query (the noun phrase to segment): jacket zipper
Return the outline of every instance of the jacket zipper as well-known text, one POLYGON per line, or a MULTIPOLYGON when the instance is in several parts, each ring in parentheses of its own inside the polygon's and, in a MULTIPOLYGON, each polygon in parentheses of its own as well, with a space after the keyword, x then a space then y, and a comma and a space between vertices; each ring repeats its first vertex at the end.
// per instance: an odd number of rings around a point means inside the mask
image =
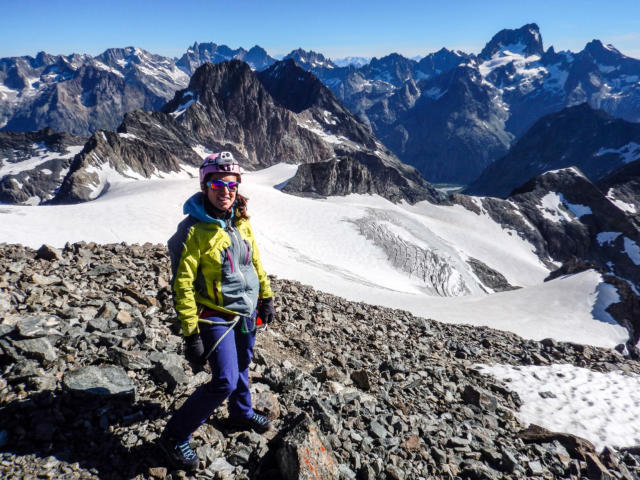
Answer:
MULTIPOLYGON (((250 307, 250 311, 253 312, 255 308, 252 301, 248 296, 246 292, 247 285, 246 280, 240 268, 238 272, 242 281, 243 290, 242 294, 245 299, 250 307)), ((236 245, 240 248, 240 241, 237 236, 237 232, 232 225, 228 225, 228 230, 232 237, 232 244, 235 240, 236 245)), ((227 254, 230 261, 232 261, 227 249, 227 254)), ((231 263, 232 272, 233 274, 233 264, 231 263)))

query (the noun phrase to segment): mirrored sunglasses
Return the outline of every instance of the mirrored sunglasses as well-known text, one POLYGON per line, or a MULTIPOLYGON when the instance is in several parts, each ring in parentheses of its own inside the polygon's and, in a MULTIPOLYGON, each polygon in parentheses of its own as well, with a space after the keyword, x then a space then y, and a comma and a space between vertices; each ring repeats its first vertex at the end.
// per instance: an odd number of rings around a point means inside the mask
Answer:
POLYGON ((226 187, 230 192, 236 192, 240 183, 233 181, 226 182, 221 180, 211 180, 206 183, 207 187, 213 190, 222 189, 226 187))

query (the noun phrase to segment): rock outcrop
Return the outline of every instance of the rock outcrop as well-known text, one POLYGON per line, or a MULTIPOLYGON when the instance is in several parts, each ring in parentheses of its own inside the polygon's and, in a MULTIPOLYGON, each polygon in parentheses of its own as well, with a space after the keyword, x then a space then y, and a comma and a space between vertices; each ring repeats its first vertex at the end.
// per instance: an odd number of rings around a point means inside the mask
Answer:
POLYGON ((0 132, 0 203, 37 205, 51 199, 55 193, 60 187, 75 155, 80 152, 87 138, 63 133, 58 133, 48 128, 40 131, 24 133, 0 132))

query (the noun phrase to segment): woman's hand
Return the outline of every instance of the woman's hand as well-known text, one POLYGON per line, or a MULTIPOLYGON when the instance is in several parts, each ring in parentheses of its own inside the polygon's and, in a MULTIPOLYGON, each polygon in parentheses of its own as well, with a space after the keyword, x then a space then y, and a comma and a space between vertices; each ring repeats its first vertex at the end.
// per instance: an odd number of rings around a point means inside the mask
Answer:
POLYGON ((202 365, 206 363, 206 359, 204 357, 204 348, 202 340, 200 334, 196 333, 189 336, 185 337, 185 356, 187 360, 191 363, 198 365, 202 365))
POLYGON ((264 324, 268 324, 274 320, 275 316, 275 310, 273 302, 273 297, 266 298, 260 299, 258 307, 258 316, 263 320, 264 324))

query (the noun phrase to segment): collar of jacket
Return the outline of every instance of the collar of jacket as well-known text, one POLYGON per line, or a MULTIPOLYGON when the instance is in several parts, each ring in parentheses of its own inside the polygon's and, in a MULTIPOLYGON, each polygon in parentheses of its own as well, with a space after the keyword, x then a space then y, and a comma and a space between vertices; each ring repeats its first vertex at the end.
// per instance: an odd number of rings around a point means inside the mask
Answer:
MULTIPOLYGON (((223 228, 227 227, 227 221, 213 217, 207 213, 204 204, 204 196, 202 192, 198 192, 191 196, 185 203, 183 207, 183 213, 192 216, 198 220, 204 222, 217 224, 223 228)), ((231 216, 228 221, 232 220, 234 216, 235 204, 233 205, 231 216)))

